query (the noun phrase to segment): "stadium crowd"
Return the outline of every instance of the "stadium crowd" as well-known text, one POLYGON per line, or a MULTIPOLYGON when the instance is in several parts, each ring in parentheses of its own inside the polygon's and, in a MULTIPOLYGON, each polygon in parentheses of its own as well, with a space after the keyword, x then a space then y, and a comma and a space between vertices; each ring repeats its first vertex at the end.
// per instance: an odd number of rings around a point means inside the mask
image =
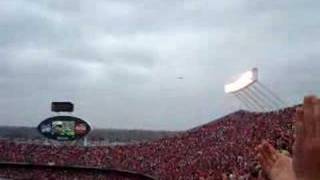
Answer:
MULTIPOLYGON (((272 112, 258 113, 243 111, 239 111, 202 126, 190 130, 172 137, 150 142, 120 146, 87 147, 73 146, 56 146, 33 144, 16 143, 12 141, 0 140, 0 162, 13 162, 55 166, 78 166, 93 167, 105 169, 113 168, 127 170, 149 175, 161 179, 221 179, 221 175, 225 174, 230 177, 235 176, 241 179, 253 179, 257 178, 261 169, 255 157, 257 153, 253 150, 263 139, 267 140, 278 149, 281 149, 283 153, 291 153, 293 141, 293 117, 295 110, 295 106, 281 110, 272 112)), ((0 176, 5 176, 8 172, 4 174, 0 170, 0 176)))

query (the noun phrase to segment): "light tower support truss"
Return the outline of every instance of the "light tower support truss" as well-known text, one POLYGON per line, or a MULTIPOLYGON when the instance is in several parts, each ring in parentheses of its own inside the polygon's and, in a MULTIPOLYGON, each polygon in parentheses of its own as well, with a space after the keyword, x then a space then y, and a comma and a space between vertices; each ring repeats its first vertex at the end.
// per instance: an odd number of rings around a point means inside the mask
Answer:
POLYGON ((280 108, 286 106, 286 104, 278 95, 265 85, 260 82, 258 78, 258 68, 254 68, 248 71, 247 71, 239 76, 236 80, 226 84, 224 88, 225 89, 225 93, 233 95, 241 102, 245 109, 253 111, 258 111, 262 112, 275 110, 280 108))

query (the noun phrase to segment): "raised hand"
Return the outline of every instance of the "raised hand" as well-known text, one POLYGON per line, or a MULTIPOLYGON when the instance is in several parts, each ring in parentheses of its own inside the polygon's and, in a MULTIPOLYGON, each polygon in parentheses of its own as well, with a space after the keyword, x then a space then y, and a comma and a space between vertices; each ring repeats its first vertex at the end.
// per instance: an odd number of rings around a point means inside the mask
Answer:
POLYGON ((265 141, 264 141, 255 149, 259 152, 257 157, 263 169, 269 177, 272 180, 295 180, 295 175, 293 171, 291 158, 288 157, 276 151, 272 145, 265 141))
POLYGON ((304 98, 304 103, 302 108, 298 108, 296 114, 296 121, 295 126, 296 130, 295 137, 296 135, 295 142, 293 148, 293 166, 297 179, 308 180, 320 180, 320 99, 314 96, 308 96, 304 98))

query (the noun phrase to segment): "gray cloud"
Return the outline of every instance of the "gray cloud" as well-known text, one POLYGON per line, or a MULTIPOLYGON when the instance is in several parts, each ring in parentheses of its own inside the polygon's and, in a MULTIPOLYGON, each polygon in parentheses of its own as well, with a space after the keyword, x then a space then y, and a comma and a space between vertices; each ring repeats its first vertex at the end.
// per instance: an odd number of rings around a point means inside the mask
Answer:
POLYGON ((76 105, 75 115, 85 118, 96 127, 159 129, 187 129, 205 123, 225 114, 236 110, 241 106, 235 99, 223 93, 223 84, 233 76, 253 67, 259 67, 261 71, 261 81, 273 89, 291 105, 299 102, 303 94, 319 92, 319 71, 316 67, 320 67, 318 44, 319 25, 318 10, 320 3, 312 1, 283 0, 272 2, 259 0, 254 2, 245 0, 224 1, 162 0, 98 0, 94 1, 82 0, 72 0, 68 1, 58 0, 32 1, 2 0, 0 4, 0 116, 0 125, 24 125, 35 126, 43 119, 53 114, 49 112, 50 102, 54 100, 72 100, 76 105), (183 80, 176 79, 183 75, 183 80))

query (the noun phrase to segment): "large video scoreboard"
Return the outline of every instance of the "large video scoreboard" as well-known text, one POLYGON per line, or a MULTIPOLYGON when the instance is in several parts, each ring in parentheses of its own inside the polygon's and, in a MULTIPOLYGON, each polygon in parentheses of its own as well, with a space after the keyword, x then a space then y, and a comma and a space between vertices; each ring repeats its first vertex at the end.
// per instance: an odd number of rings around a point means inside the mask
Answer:
MULTIPOLYGON (((79 118, 71 116, 55 116, 46 119, 39 124, 37 128, 39 132, 47 138, 56 140, 61 141, 71 141, 83 138, 84 137, 90 132, 91 128, 89 124, 85 121, 79 118)), ((73 110, 73 104, 69 102, 53 102, 51 107, 53 112, 72 112, 73 110)))
POLYGON ((91 128, 89 124, 83 120, 75 117, 69 116, 56 116, 47 119, 41 122, 38 127, 38 130, 41 134, 50 139, 59 140, 74 140, 79 139, 85 136, 90 132, 91 128))

